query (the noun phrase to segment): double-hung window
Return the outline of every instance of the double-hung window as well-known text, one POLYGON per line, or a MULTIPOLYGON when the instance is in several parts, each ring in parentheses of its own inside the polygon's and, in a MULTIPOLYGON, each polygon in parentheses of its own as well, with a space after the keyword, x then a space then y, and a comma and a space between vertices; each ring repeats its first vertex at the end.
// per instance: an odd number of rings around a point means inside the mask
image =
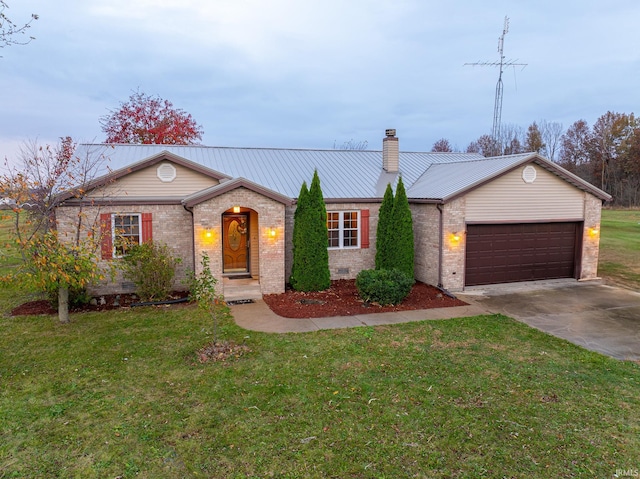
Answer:
POLYGON ((142 244, 141 229, 141 214, 112 214, 112 232, 113 236, 112 240, 114 257, 121 257, 126 255, 128 249, 132 246, 142 244))
POLYGON ((329 211, 327 213, 328 245, 328 249, 356 248, 360 246, 359 241, 359 211, 329 211))

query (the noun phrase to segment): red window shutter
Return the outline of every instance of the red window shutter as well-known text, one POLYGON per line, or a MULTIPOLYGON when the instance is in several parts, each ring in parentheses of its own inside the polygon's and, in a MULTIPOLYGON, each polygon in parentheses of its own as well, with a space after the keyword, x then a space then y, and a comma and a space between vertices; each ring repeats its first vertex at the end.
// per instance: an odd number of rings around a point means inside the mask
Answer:
POLYGON ((360 210, 361 224, 361 248, 369 248, 369 228, 370 230, 369 221, 369 210, 360 210))
POLYGON ((142 213, 142 241, 143 243, 152 241, 153 237, 152 236, 152 213, 142 213))
POLYGON ((101 255, 102 259, 113 259, 113 253, 111 223, 111 213, 100 213, 100 223, 101 245, 101 255))

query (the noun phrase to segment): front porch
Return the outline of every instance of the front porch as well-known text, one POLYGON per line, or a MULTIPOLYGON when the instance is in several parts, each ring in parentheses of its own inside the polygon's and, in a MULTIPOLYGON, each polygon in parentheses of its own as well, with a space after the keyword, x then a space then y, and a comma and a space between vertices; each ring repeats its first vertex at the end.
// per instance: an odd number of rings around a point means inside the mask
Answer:
POLYGON ((243 278, 223 277, 223 294, 225 302, 236 301, 251 300, 262 299, 262 294, 259 280, 250 278, 243 278))
POLYGON ((192 205, 194 240, 194 255, 196 259, 196 273, 201 266, 198 260, 206 252, 210 260, 210 270, 218 281, 219 291, 227 302, 246 299, 260 299, 262 294, 281 293, 285 288, 285 202, 285 198, 275 195, 277 199, 272 198, 263 191, 254 191, 255 186, 244 181, 230 181, 209 190, 207 195, 195 197, 192 205))

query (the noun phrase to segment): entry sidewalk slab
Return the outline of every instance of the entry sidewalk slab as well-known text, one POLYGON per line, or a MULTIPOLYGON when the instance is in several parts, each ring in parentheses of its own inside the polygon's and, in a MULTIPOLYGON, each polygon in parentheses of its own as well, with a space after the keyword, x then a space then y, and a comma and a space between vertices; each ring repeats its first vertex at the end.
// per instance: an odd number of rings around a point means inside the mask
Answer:
POLYGON ((474 305, 407 311, 365 314, 350 316, 342 316, 318 318, 284 318, 274 313, 263 300, 257 300, 252 303, 230 305, 231 312, 237 324, 247 330, 274 333, 307 332, 331 329, 336 329, 363 326, 374 326, 428 320, 445 319, 478 315, 488 313, 484 308, 474 305))

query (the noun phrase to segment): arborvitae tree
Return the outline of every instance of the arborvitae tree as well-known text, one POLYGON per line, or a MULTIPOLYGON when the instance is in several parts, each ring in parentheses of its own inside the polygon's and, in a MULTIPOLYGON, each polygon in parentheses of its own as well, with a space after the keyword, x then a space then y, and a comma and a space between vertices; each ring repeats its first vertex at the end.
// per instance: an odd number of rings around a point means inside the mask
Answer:
POLYGON ((394 247, 391 237, 392 214, 394 203, 394 199, 392 187, 388 183, 379 212, 376 239, 376 246, 375 269, 391 269, 391 251, 394 247))
POLYGON ((412 221, 412 216, 401 176, 397 186, 392 215, 392 226, 389 231, 389 235, 392 246, 390 255, 392 268, 398 269, 413 278, 414 276, 414 239, 412 221))
POLYGON ((291 284, 294 289, 301 291, 319 291, 330 287, 330 276, 328 256, 328 238, 326 218, 326 209, 317 172, 316 170, 308 193, 304 192, 307 184, 303 184, 294 220, 294 256, 291 280, 291 284))
POLYGON ((318 174, 316 169, 309 192, 309 200, 308 205, 309 209, 308 220, 309 233, 307 238, 309 255, 308 274, 308 282, 306 291, 318 291, 326 289, 330 286, 330 275, 328 253, 328 240, 327 217, 326 208, 318 174))
POLYGON ((293 249, 293 257, 292 270, 290 278, 290 283, 294 289, 298 289, 297 286, 299 279, 295 271, 304 272, 305 266, 303 258, 305 258, 305 248, 306 244, 304 228, 305 221, 301 219, 304 215, 308 202, 309 191, 305 180, 302 185, 298 198, 296 209, 294 215, 293 238, 292 237, 293 249))

